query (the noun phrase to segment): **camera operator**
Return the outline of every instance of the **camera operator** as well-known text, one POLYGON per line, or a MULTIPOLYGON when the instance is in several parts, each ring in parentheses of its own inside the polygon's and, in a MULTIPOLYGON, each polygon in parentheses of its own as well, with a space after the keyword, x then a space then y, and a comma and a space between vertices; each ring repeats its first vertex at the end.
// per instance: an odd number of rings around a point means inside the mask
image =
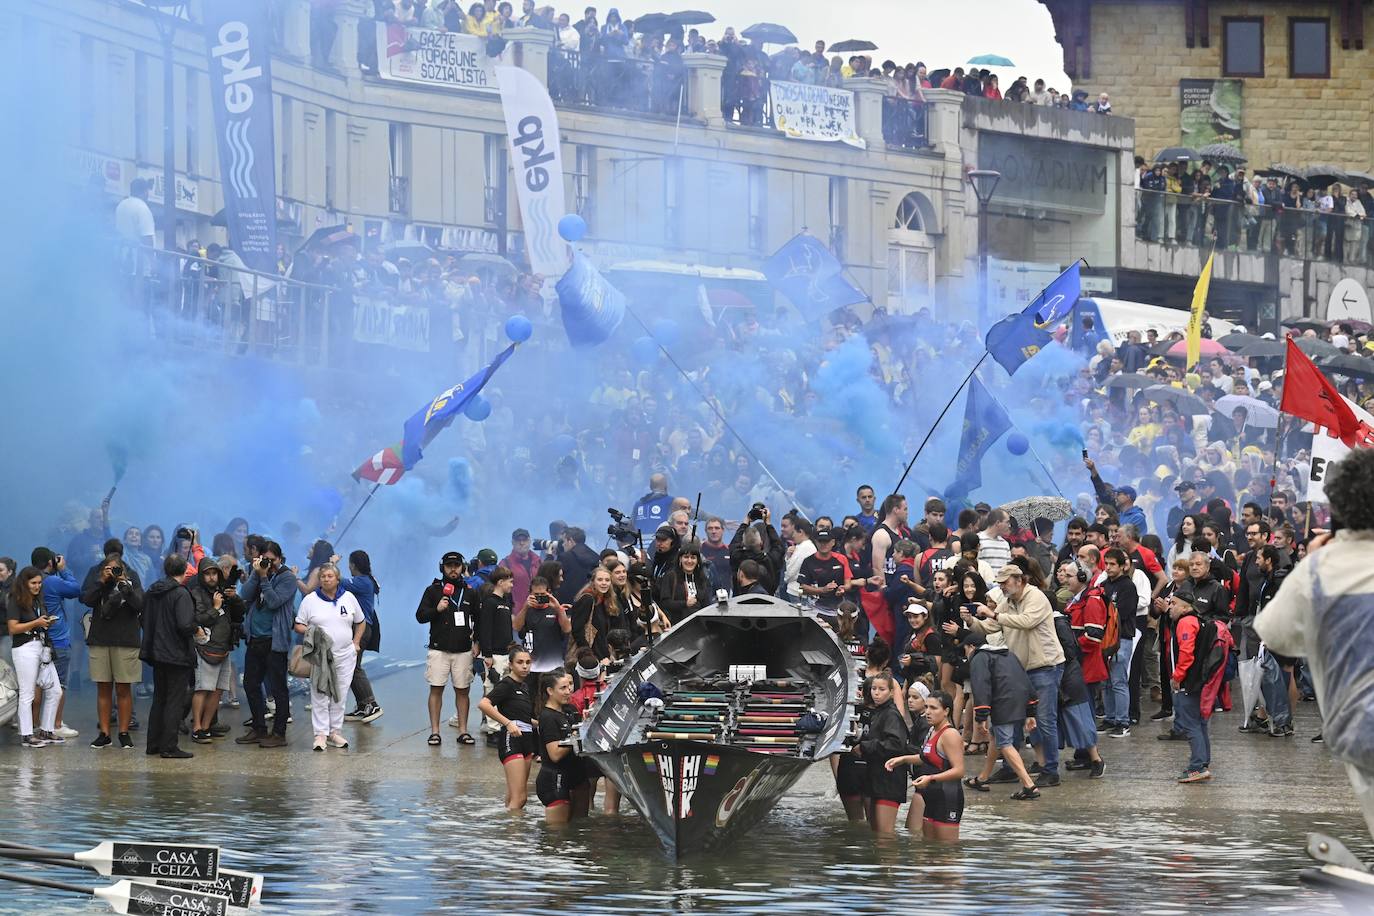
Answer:
POLYGON ((223 692, 229 688, 231 666, 227 663, 229 652, 236 646, 235 629, 241 629, 246 610, 243 602, 234 589, 237 567, 232 565, 228 574, 213 561, 202 561, 190 586, 198 632, 195 644, 197 658, 192 699, 192 741, 201 744, 210 743, 213 737, 222 737, 229 729, 213 724, 223 692))
POLYGON ((512 623, 514 628, 523 635, 532 655, 532 673, 550 672, 563 665, 565 659, 564 640, 572 631, 571 618, 566 609, 551 593, 549 576, 557 576, 560 571, 554 561, 541 565, 540 573, 531 581, 530 592, 524 605, 515 609, 512 623))
POLYGON ((600 557, 586 545, 586 531, 578 527, 567 527, 562 533, 561 541, 563 548, 559 558, 564 574, 562 583, 557 592, 560 601, 565 604, 570 604, 600 564, 600 557))
POLYGON ((169 552, 181 555, 187 561, 187 570, 183 584, 189 585, 199 569, 199 564, 204 558, 206 553, 203 546, 200 542, 198 528, 189 524, 183 524, 175 530, 172 548, 169 552))
POLYGON ((657 529, 654 536, 652 557, 650 561, 649 568, 655 594, 660 591, 662 580, 678 568, 678 556, 682 540, 675 527, 670 524, 664 524, 657 529))
POLYGON ((112 706, 118 706, 118 741, 122 749, 133 748, 130 734, 133 712, 132 685, 142 679, 142 665, 139 657, 141 644, 141 618, 144 602, 144 593, 136 572, 124 564, 122 545, 116 538, 105 543, 106 553, 104 561, 90 570, 80 601, 92 610, 86 618, 90 675, 97 688, 97 735, 90 745, 94 748, 105 748, 112 744, 109 725, 112 706))
MULTIPOLYGON (((762 586, 765 593, 776 594, 779 575, 784 566, 785 547, 777 532, 770 523, 771 513, 763 503, 755 502, 747 514, 747 523, 738 527, 730 545, 730 561, 732 576, 739 582, 738 574, 743 560, 753 560, 760 568, 757 582, 762 586)), ((737 589, 735 594, 743 594, 742 590, 737 589)))
POLYGON ((252 715, 252 723, 248 731, 235 741, 241 744, 256 744, 261 747, 281 747, 286 745, 287 720, 290 716, 290 702, 287 681, 287 656, 292 646, 297 578, 293 571, 284 564, 281 545, 274 541, 267 541, 252 566, 241 593, 247 612, 248 643, 244 673, 244 686, 252 715), (272 731, 267 732, 264 684, 270 689, 275 703, 275 713, 272 731))
POLYGON ((477 590, 468 587, 464 579, 465 557, 454 551, 448 551, 441 559, 440 568, 441 576, 426 587, 416 612, 416 620, 429 625, 429 638, 427 647, 426 680, 429 688, 428 709, 431 731, 427 743, 434 747, 441 743, 439 730, 445 685, 451 683, 455 692, 460 744, 472 745, 476 742, 467 731, 469 708, 469 690, 473 676, 474 649, 473 634, 479 610, 477 590))

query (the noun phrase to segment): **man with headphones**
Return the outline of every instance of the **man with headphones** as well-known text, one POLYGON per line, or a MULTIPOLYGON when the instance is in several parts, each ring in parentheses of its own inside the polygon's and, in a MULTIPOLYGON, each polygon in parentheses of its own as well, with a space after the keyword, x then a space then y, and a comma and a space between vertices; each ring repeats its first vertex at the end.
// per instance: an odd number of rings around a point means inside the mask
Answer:
POLYGON ((1060 717, 1067 745, 1075 748, 1074 758, 1066 764, 1066 771, 1088 770, 1091 778, 1101 778, 1105 772, 1105 764, 1098 750, 1092 699, 1092 685, 1107 680, 1107 671, 1101 655, 1101 642, 1107 610, 1102 600, 1100 588, 1088 586, 1093 573, 1079 560, 1067 559, 1057 567, 1056 578, 1059 585, 1070 594, 1063 611, 1055 614, 1056 631, 1066 658, 1061 690, 1063 696, 1060 717))

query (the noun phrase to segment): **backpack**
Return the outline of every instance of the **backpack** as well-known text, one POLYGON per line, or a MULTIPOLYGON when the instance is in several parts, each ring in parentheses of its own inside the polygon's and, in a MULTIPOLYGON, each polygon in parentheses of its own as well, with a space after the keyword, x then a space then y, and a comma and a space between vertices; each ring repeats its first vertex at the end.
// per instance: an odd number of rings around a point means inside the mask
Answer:
MULTIPOLYGON (((1119 615, 1114 602, 1106 604, 1107 614, 1101 646, 1104 659, 1113 659, 1120 646, 1120 628, 1119 615)), ((1099 589, 1095 593, 1096 597, 1103 598, 1104 592, 1099 589)), ((1095 596, 1090 593, 1089 598, 1095 596)))

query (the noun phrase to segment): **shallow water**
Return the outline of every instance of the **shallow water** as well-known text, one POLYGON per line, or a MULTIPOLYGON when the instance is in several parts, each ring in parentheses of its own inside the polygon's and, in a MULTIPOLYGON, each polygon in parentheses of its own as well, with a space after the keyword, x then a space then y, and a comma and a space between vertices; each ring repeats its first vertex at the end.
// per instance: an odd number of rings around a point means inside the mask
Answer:
MULTIPOLYGON (((423 721, 398 708, 372 728, 353 728, 355 747, 346 754, 311 755, 300 723, 293 727, 293 747, 282 752, 217 745, 185 764, 145 759, 141 752, 92 752, 81 744, 26 753, 0 739, 0 773, 13 789, 0 815, 0 839, 73 849, 113 837, 218 842, 227 866, 266 874, 264 912, 322 913, 472 912, 498 907, 502 912, 657 913, 975 912, 1013 907, 1034 912, 1341 912, 1334 899, 1300 886, 1305 831, 1320 829, 1350 841, 1368 837, 1339 772, 1318 744, 1238 736, 1222 716, 1213 727, 1218 736, 1218 779, 1204 786, 1178 786, 1169 778, 1181 750, 1144 732, 1110 745, 1108 779, 1091 782, 1074 773, 1036 803, 1011 802, 1006 791, 971 794, 961 844, 932 846, 904 834, 877 843, 865 829, 845 823, 825 766, 816 766, 758 829, 730 851, 672 863, 637 815, 597 816, 560 832, 544 827, 533 799, 525 817, 511 817, 501 809, 502 774, 490 750, 454 747, 450 728, 439 750, 424 747, 423 721)), ((5 886, 0 912, 101 912, 104 906, 44 890, 5 886)), ((48 869, 48 875, 94 886, 110 882, 97 876, 48 869)), ((1370 843, 1357 842, 1356 853, 1369 858, 1370 843)))

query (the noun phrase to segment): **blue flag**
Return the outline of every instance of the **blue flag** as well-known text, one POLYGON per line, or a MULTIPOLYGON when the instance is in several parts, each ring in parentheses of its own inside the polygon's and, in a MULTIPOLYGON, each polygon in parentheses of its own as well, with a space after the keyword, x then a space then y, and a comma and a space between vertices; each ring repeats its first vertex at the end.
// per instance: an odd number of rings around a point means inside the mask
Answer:
POLYGON ((616 331, 623 319, 626 305, 624 295, 607 280, 583 254, 575 251, 572 265, 555 286, 560 302, 563 323, 570 342, 575 347, 588 347, 604 343, 616 331))
POLYGON ((463 411, 489 380, 498 368, 511 356, 516 347, 512 344, 495 357, 491 363, 464 382, 443 391, 409 418, 404 424, 400 455, 404 471, 410 470, 422 458, 422 449, 430 444, 438 433, 449 426, 459 412, 463 411))
POLYGON ((957 463, 954 491, 965 494, 981 485, 981 461, 993 442, 1011 428, 1012 424, 1003 407, 986 389, 975 374, 970 383, 957 463))
POLYGON ((837 307, 868 301, 868 296, 843 276, 843 266, 821 242, 812 236, 801 234, 789 241, 762 265, 762 270, 774 287, 788 297, 807 320, 818 320, 837 307))
POLYGON ((1010 375, 1051 341, 1050 329, 1069 314, 1078 301, 1081 292, 1080 263, 1076 261, 1049 285, 1023 311, 1008 316, 989 328, 985 341, 986 350, 1010 375))

